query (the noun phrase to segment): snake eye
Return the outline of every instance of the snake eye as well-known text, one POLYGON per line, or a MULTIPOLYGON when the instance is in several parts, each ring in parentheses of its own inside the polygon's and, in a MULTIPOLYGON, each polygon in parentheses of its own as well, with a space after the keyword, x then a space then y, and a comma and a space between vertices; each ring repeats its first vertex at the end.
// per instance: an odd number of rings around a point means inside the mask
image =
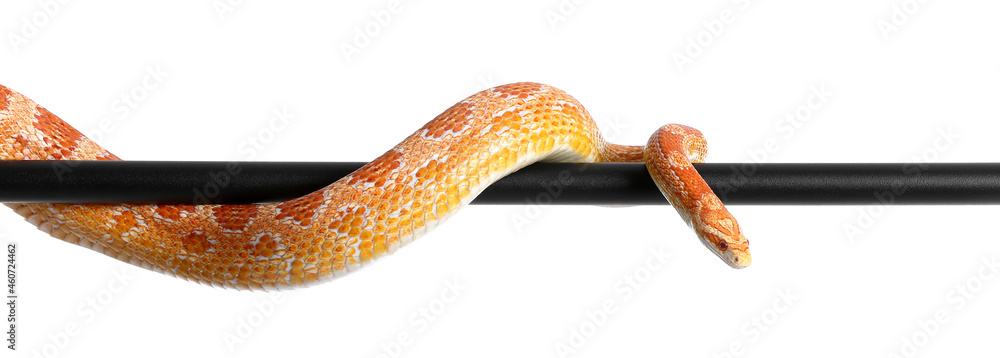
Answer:
POLYGON ((721 241, 721 239, 718 244, 719 249, 722 251, 726 251, 728 249, 728 245, 725 241, 721 241))

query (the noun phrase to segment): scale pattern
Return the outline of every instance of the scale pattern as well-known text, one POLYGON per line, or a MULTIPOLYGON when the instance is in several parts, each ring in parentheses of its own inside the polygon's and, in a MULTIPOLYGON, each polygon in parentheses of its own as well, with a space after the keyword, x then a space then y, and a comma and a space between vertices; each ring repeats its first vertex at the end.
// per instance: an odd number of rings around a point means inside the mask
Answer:
MULTIPOLYGON (((496 180, 535 161, 645 162, 660 190, 711 251, 733 267, 745 267, 750 261, 747 242, 735 221, 690 163, 704 159, 706 142, 698 130, 677 124, 661 127, 644 147, 605 143, 587 110, 572 97, 555 88, 536 83, 516 83, 485 90, 454 105, 381 156, 346 177, 322 189, 299 198, 275 204, 229 205, 5 204, 32 223, 58 239, 86 247, 128 263, 192 281, 228 288, 260 290, 304 286, 347 274, 393 252, 440 224, 496 180)), ((0 86, 0 160, 120 160, 72 127, 21 94, 0 86)))

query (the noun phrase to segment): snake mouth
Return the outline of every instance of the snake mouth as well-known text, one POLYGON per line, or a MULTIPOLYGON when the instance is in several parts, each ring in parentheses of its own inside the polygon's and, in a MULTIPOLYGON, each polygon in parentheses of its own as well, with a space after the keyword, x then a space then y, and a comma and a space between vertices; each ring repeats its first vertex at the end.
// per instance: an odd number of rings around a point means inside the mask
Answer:
POLYGON ((725 234, 720 230, 707 225, 692 225, 700 229, 694 229, 696 235, 705 247, 732 268, 739 269, 745 268, 749 266, 752 260, 748 248, 748 243, 742 233, 730 234, 725 234))
POLYGON ((749 266, 751 262, 751 256, 749 252, 743 251, 736 251, 730 250, 725 253, 724 261, 728 264, 733 268, 737 269, 741 269, 745 268, 749 266))
POLYGON ((746 247, 739 248, 726 244, 726 241, 719 241, 719 244, 713 244, 712 241, 699 235, 700 240, 711 252, 717 256, 724 262, 731 267, 737 269, 742 269, 748 267, 752 261, 751 256, 746 247))

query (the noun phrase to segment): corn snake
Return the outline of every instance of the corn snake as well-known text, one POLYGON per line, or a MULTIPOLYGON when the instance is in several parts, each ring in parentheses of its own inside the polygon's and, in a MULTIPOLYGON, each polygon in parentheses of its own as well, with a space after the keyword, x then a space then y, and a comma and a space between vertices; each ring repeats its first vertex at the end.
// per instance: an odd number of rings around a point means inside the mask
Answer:
MULTIPOLYGON (((275 204, 219 205, 43 204, 10 203, 5 204, 52 236, 105 254, 131 264, 196 282, 235 289, 272 289, 307 285, 344 275, 393 252, 440 224, 496 180, 535 161, 645 162, 656 185, 710 251, 732 267, 741 268, 751 263, 747 242, 736 221, 692 166, 706 157, 706 141, 698 130, 678 124, 664 125, 651 136, 645 147, 605 143, 589 113, 573 98, 557 88, 535 83, 515 83, 481 91, 450 107, 393 148, 350 175, 322 189, 299 198, 275 204)), ((0 85, 0 160, 120 160, 66 123, 21 94, 0 85)))

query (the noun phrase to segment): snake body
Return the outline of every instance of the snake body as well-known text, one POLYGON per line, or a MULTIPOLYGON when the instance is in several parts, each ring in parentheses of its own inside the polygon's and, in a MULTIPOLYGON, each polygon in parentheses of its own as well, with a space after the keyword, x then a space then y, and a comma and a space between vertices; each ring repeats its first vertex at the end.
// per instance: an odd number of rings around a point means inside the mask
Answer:
MULTIPOLYGON (((704 160, 707 144, 699 131, 682 125, 665 125, 654 133, 644 147, 605 143, 589 113, 573 97, 551 86, 533 83, 515 83, 481 91, 450 107, 389 151, 346 177, 306 196, 275 204, 219 205, 34 204, 12 203, 5 204, 53 237, 103 253, 128 263, 195 282, 236 289, 273 289, 309 285, 346 274, 394 252, 444 221, 496 180, 535 161, 645 162, 654 181, 671 204, 712 252, 737 269, 750 263, 747 242, 736 222, 691 164, 704 160)), ((37 103, 0 85, 0 160, 120 160, 37 103)))

